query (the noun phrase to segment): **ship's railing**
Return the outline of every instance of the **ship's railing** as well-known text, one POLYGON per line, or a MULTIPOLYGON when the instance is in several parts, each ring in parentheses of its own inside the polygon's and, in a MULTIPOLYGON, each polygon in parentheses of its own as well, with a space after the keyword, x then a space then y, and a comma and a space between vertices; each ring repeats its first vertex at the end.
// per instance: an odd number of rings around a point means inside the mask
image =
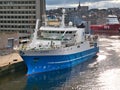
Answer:
POLYGON ((39 47, 35 48, 30 48, 24 45, 21 45, 20 48, 20 50, 35 50, 33 51, 42 50, 53 50, 65 47, 62 45, 63 46, 55 45, 54 45, 50 47, 41 47, 37 48, 39 47))
POLYGON ((25 45, 21 45, 20 50, 26 51, 30 51, 28 50, 33 51, 42 51, 55 50, 68 47, 76 45, 76 43, 72 44, 68 44, 58 45, 53 45, 49 47, 45 47, 44 49, 44 47, 34 48, 29 48, 26 46, 25 45))
POLYGON ((92 43, 97 43, 98 39, 98 36, 92 35, 94 36, 87 35, 86 38, 87 39, 83 42, 75 42, 71 43, 67 42, 65 44, 65 42, 61 44, 63 45, 56 45, 46 46, 42 47, 41 45, 41 47, 33 48, 28 48, 27 45, 22 45, 20 46, 20 50, 31 50, 36 51, 40 50, 38 51, 43 50, 41 51, 46 50, 54 50, 68 47, 68 48, 75 45, 80 45, 84 43, 85 41, 89 41, 92 45, 92 43))

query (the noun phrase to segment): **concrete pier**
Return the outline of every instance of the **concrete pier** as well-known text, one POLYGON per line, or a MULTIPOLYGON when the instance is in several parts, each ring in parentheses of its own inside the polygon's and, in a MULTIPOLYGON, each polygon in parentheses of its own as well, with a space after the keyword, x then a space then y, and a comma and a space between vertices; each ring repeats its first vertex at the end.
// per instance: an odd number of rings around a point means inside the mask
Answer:
POLYGON ((25 65, 22 59, 17 52, 15 52, 8 54, 4 54, 8 52, 4 52, 3 55, 0 55, 0 76, 8 74, 12 72, 18 71, 21 70, 26 69, 25 65))
POLYGON ((21 57, 20 57, 18 53, 11 53, 11 54, 0 56, 0 67, 1 67, 12 64, 16 63, 21 62, 23 61, 21 57))

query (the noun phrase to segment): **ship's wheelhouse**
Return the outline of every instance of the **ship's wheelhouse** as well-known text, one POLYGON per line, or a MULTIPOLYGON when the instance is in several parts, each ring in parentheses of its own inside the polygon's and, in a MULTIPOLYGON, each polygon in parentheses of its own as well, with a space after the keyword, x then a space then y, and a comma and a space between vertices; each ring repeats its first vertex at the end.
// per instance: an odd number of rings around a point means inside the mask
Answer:
POLYGON ((60 30, 52 30, 54 31, 50 30, 52 31, 46 30, 40 30, 40 33, 39 38, 44 39, 50 40, 48 39, 53 40, 71 40, 74 36, 75 38, 76 32, 77 31, 72 30, 74 31, 68 30, 64 30, 66 31, 60 30))

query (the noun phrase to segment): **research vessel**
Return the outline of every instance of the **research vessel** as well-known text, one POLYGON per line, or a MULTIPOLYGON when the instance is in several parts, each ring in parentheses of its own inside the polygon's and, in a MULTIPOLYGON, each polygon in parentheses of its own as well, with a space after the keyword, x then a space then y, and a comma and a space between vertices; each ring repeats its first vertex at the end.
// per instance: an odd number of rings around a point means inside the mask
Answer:
POLYGON ((65 14, 63 10, 63 12, 61 24, 59 27, 52 27, 45 25, 46 26, 41 26, 39 30, 36 29, 33 35, 33 38, 30 44, 26 46, 23 46, 20 51, 20 54, 24 61, 28 69, 28 70, 27 74, 29 75, 30 74, 46 72, 56 70, 68 68, 72 67, 81 63, 85 61, 89 60, 95 56, 99 52, 98 37, 99 36, 91 35, 91 34, 87 27, 86 29, 87 24, 83 23, 79 25, 75 26, 72 25, 72 23, 71 21, 67 27, 64 23, 65 14), (39 32, 39 35, 37 35, 37 32, 39 32))

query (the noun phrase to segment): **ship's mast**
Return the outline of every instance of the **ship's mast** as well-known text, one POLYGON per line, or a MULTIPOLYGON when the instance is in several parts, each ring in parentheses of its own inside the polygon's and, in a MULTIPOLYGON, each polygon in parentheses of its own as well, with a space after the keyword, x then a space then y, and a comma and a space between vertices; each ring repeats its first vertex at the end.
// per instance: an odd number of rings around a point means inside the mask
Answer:
POLYGON ((63 9, 62 12, 63 13, 62 18, 61 26, 64 27, 65 27, 65 9, 63 9))

